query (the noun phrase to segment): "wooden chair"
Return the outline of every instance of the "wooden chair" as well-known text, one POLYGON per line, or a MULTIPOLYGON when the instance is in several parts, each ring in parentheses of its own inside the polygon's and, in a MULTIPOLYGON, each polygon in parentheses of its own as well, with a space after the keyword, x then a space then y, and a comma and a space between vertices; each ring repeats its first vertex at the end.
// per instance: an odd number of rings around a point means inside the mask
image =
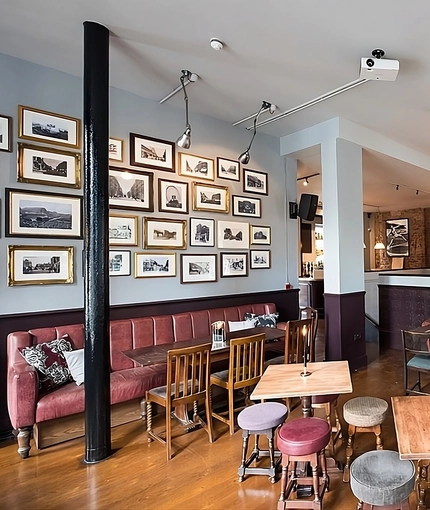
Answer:
POLYGON ((312 332, 313 341, 315 344, 317 335, 318 327, 318 323, 319 317, 318 312, 315 308, 309 307, 305 307, 300 310, 300 319, 313 319, 312 332))
MULTIPOLYGON (((422 385, 421 374, 425 374, 430 375, 430 339, 428 338, 428 334, 422 334, 404 330, 401 330, 402 339, 404 354, 404 370, 405 394, 427 395, 430 394, 430 390, 424 391, 422 385), (416 380, 413 384, 409 382, 411 369, 416 375, 416 380)), ((428 382, 426 381, 426 386, 428 382)))
POLYGON ((213 417, 229 425, 230 434, 233 435, 235 430, 234 411, 238 411, 244 408, 248 402, 249 388, 257 384, 263 372, 265 335, 260 334, 251 336, 230 340, 229 369, 219 372, 211 374, 210 379, 211 386, 217 386, 228 390, 228 410, 227 417, 219 413, 212 412, 213 417), (234 391, 240 389, 244 389, 246 397, 245 405, 238 409, 234 409, 234 391))
POLYGON ((146 391, 147 425, 148 441, 155 439, 167 446, 167 460, 171 459, 172 455, 171 440, 171 428, 172 412, 175 406, 193 404, 193 422, 198 423, 208 432, 209 442, 213 443, 213 434, 210 392, 210 364, 211 342, 193 347, 173 349, 167 352, 167 385, 146 391), (152 427, 152 402, 166 408, 166 428, 165 439, 153 432, 152 427), (207 424, 198 416, 198 404, 199 400, 204 400, 207 424))

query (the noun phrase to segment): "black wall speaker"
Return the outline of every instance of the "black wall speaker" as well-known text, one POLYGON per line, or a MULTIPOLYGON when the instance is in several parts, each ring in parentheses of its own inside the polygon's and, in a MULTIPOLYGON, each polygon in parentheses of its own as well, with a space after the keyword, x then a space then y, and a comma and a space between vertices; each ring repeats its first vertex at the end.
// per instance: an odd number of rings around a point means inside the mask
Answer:
POLYGON ((300 200, 298 214, 302 219, 309 221, 313 221, 315 217, 318 201, 318 195, 308 194, 302 194, 300 200))

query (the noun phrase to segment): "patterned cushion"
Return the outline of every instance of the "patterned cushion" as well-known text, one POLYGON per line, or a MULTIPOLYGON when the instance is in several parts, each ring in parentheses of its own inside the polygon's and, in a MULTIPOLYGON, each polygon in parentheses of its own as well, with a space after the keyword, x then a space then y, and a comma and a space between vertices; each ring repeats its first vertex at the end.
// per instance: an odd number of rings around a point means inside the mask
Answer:
POLYGON ((59 339, 56 339, 46 343, 37 344, 33 346, 19 349, 21 354, 27 362, 37 370, 39 374, 39 389, 43 391, 49 391, 72 380, 63 352, 72 350, 72 345, 68 340, 66 335, 59 339))
POLYGON ((279 314, 280 313, 276 313, 259 315, 249 312, 244 314, 244 321, 255 319, 255 327, 267 327, 276 328, 278 320, 279 314))

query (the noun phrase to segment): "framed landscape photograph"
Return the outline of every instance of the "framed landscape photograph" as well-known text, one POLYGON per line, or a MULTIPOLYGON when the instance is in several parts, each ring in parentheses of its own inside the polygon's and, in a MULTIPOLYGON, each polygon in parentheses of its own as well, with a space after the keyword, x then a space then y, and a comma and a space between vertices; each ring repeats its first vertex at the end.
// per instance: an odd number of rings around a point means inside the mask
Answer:
POLYGON ((74 251, 73 247, 53 246, 27 246, 8 246, 8 286, 52 284, 68 284, 73 283, 73 255, 74 251))
POLYGON ((76 188, 81 188, 80 154, 54 149, 46 149, 40 147, 18 143, 18 174, 17 178, 18 182, 24 182, 76 188))
POLYGON ((137 134, 133 133, 130 133, 130 163, 131 165, 171 172, 175 172, 175 146, 174 142, 137 134))
POLYGON ((144 233, 144 249, 186 249, 187 245, 186 240, 186 230, 187 220, 180 220, 143 217, 144 233))
POLYGON ((13 123, 12 117, 8 116, 0 115, 0 151, 12 152, 12 121, 13 123))
POLYGON ((252 198, 233 195, 233 216, 241 216, 261 218, 261 199, 257 198, 252 198))
POLYGON ((243 191, 246 192, 255 193, 264 195, 268 195, 268 174, 263 172, 256 171, 248 169, 243 169, 243 191))
POLYGON ((151 253, 145 252, 143 253, 135 253, 135 278, 162 277, 172 277, 176 276, 176 253, 151 253))
POLYGON ((123 160, 123 139, 109 138, 109 160, 117 161, 122 162, 123 160))
POLYGON ((6 237, 33 237, 42 238, 49 237, 82 239, 82 196, 65 195, 55 193, 28 191, 6 188, 6 237))
POLYGON ((198 182, 192 182, 193 190, 193 210, 198 211, 208 211, 224 213, 229 213, 229 196, 228 187, 211 184, 200 183, 198 182))
POLYGON ((247 263, 248 256, 247 252, 240 253, 236 252, 236 253, 230 252, 232 253, 221 252, 220 256, 221 276, 222 277, 248 276, 248 261, 247 263))
POLYGON ((240 181, 240 166, 239 162, 223 158, 217 157, 217 177, 220 178, 237 181, 240 181))
POLYGON ((215 177, 214 166, 214 160, 212 159, 186 153, 179 153, 179 175, 214 181, 215 177))
POLYGON ((110 213, 109 216, 109 245, 114 246, 138 246, 138 216, 125 215, 110 213))
POLYGON ((403 219, 392 219, 386 220, 386 254, 391 257, 406 257, 410 255, 409 246, 409 220, 405 218, 403 219))
POLYGON ((271 245, 271 226, 250 225, 250 244, 253 245, 259 244, 262 245, 271 245))
POLYGON ((215 235, 215 220, 212 219, 191 217, 190 220, 190 239, 189 237, 190 246, 204 246, 215 247, 215 240, 214 242, 215 235))
POLYGON ((126 209, 131 209, 148 212, 153 212, 154 208, 153 199, 153 174, 149 172, 138 172, 121 168, 109 167, 109 206, 113 208, 126 209))
POLYGON ((235 222, 229 220, 227 221, 218 221, 217 229, 218 233, 218 248, 246 249, 249 249, 249 223, 235 222))
POLYGON ((131 252, 129 251, 109 250, 109 276, 127 276, 131 275, 131 252))
POLYGON ((190 283, 196 283, 213 282, 217 281, 216 260, 216 254, 202 255, 195 255, 181 254, 181 284, 190 283))
POLYGON ((66 146, 70 148, 80 148, 80 119, 20 105, 18 107, 18 127, 19 137, 23 139, 57 145, 66 146))
POLYGON ((270 250, 250 250, 250 269, 265 269, 271 267, 271 254, 270 250))
POLYGON ((181 182, 162 179, 158 179, 158 208, 160 212, 188 213, 188 183, 181 182))

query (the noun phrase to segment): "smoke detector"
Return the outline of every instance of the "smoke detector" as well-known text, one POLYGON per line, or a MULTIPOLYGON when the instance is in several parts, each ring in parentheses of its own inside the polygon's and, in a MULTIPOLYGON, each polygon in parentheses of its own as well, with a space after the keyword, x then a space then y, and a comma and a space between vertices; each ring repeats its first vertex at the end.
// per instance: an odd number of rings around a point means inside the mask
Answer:
POLYGON ((222 50, 224 46, 224 44, 220 39, 216 38, 211 38, 210 40, 210 44, 213 49, 217 51, 222 50))

